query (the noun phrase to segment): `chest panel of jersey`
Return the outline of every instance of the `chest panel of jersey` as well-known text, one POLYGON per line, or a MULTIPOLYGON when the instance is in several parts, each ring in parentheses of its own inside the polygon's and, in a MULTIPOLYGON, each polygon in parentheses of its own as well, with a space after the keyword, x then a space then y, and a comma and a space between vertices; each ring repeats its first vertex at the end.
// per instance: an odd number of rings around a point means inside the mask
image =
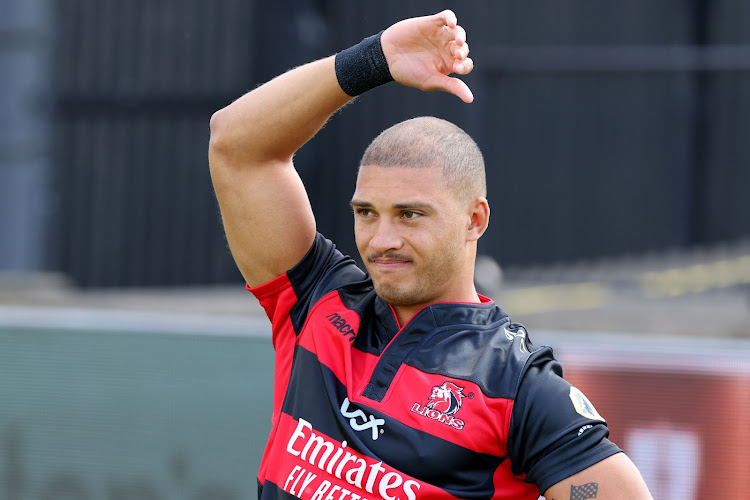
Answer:
POLYGON ((533 348, 521 326, 514 324, 496 304, 480 296, 480 304, 433 304, 420 311, 401 329, 390 306, 375 295, 371 280, 319 233, 307 255, 290 272, 251 290, 270 317, 275 351, 273 425, 258 473, 260 499, 297 498, 308 500, 406 500, 414 498, 535 499, 541 491, 620 450, 606 438, 608 434, 605 421, 590 417, 574 408, 569 395, 572 391, 549 347, 533 348))
MULTIPOLYGON (((440 331, 420 330, 420 324, 408 325, 395 335, 372 332, 378 325, 360 325, 360 315, 346 307, 336 291, 319 301, 310 312, 297 340, 292 371, 282 409, 283 421, 277 431, 276 446, 286 443, 285 457, 293 463, 276 464, 280 470, 308 466, 330 470, 336 480, 343 481, 342 488, 354 488, 347 476, 364 487, 364 494, 376 495, 367 488, 370 477, 358 472, 357 466, 374 473, 370 490, 381 476, 410 487, 392 498, 408 498, 411 492, 422 497, 431 488, 430 497, 491 498, 499 486, 508 482, 509 468, 500 466, 505 460, 506 433, 512 409, 512 399, 487 397, 477 383, 441 373, 431 373, 418 368, 426 358, 450 354, 440 352, 440 331), (354 347, 354 338, 363 333, 380 338, 380 345, 371 339, 369 353, 354 347), (331 452, 321 464, 320 459, 329 448, 331 452), (393 467, 393 472, 378 471, 382 468, 393 467), (388 385, 382 391, 383 380, 388 385), (338 461, 332 460, 339 453, 338 461)), ((537 489, 513 476, 514 495, 524 494, 533 499, 537 489)), ((310 480, 310 490, 295 491, 295 496, 313 498, 317 478, 310 480)), ((472 335, 473 331, 443 332, 447 335, 472 335)))

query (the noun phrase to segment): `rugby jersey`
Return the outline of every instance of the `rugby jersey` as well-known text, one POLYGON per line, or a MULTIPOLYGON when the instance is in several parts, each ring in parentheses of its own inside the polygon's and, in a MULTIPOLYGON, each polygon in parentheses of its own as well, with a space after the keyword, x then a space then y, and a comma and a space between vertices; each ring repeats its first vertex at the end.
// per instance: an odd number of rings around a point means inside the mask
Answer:
POLYGON ((513 322, 491 299, 480 296, 481 303, 437 303, 421 309, 404 325, 399 325, 393 309, 376 295, 369 277, 319 233, 307 255, 290 271, 259 287, 247 287, 258 299, 271 320, 275 353, 273 425, 259 470, 259 499, 298 498, 307 500, 517 499, 535 499, 550 486, 620 451, 609 439, 606 424, 586 398, 562 378, 562 372, 549 347, 534 348, 522 326, 513 322))

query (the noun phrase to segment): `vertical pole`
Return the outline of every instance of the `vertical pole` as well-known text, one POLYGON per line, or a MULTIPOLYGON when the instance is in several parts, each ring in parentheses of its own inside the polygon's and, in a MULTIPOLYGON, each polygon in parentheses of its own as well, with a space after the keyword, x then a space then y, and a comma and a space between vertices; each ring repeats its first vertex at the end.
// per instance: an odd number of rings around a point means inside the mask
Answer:
POLYGON ((0 80, 0 271, 29 272, 43 270, 45 263, 45 235, 50 204, 49 185, 49 128, 50 124, 49 99, 49 41, 47 37, 51 30, 47 26, 49 3, 45 0, 30 2, 19 2, 11 0, 0 0, 0 72, 3 76, 0 80))

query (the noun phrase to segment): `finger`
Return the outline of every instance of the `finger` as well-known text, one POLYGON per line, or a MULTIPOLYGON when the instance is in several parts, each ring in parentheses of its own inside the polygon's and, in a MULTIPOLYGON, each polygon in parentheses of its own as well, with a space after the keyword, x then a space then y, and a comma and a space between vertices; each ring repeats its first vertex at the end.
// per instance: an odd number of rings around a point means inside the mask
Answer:
POLYGON ((465 29, 461 26, 457 25, 454 30, 454 35, 456 43, 460 46, 466 42, 466 33, 465 29))
POLYGON ((462 60, 458 60, 454 61, 453 70, 454 73, 460 74, 464 75, 470 73, 473 69, 474 66, 472 58, 467 57, 462 60))
POLYGON ((452 28, 446 25, 442 25, 442 30, 440 34, 441 43, 447 46, 454 43, 458 44, 456 41, 456 28, 452 28))
POLYGON ((435 19, 436 23, 440 26, 446 25, 450 28, 455 28, 457 24, 457 18, 455 14, 452 10, 448 9, 435 15, 435 19))
POLYGON ((447 48, 450 55, 455 58, 459 59, 463 59, 468 55, 469 51, 468 44, 464 43, 465 44, 459 45, 455 40, 451 40, 448 44, 447 48))
POLYGON ((452 55, 455 59, 460 61, 464 59, 468 56, 469 52, 469 47, 467 43, 461 46, 457 46, 454 42, 452 47, 453 51, 452 55))
POLYGON ((436 44, 438 49, 443 51, 445 54, 451 58, 454 58, 457 52, 459 47, 455 39, 455 30, 448 27, 448 26, 444 26, 440 35, 440 39, 436 44))

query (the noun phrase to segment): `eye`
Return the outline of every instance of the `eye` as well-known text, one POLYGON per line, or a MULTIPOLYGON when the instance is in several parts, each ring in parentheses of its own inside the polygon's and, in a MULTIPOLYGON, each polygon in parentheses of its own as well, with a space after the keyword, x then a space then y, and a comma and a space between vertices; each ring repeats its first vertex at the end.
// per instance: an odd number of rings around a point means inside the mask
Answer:
POLYGON ((413 211, 408 211, 408 210, 402 212, 402 217, 406 219, 414 219, 420 216, 421 214, 417 212, 413 211))
POLYGON ((355 208, 355 212, 358 216, 365 217, 369 217, 374 215, 374 213, 372 209, 366 208, 357 208, 356 210, 355 208))

